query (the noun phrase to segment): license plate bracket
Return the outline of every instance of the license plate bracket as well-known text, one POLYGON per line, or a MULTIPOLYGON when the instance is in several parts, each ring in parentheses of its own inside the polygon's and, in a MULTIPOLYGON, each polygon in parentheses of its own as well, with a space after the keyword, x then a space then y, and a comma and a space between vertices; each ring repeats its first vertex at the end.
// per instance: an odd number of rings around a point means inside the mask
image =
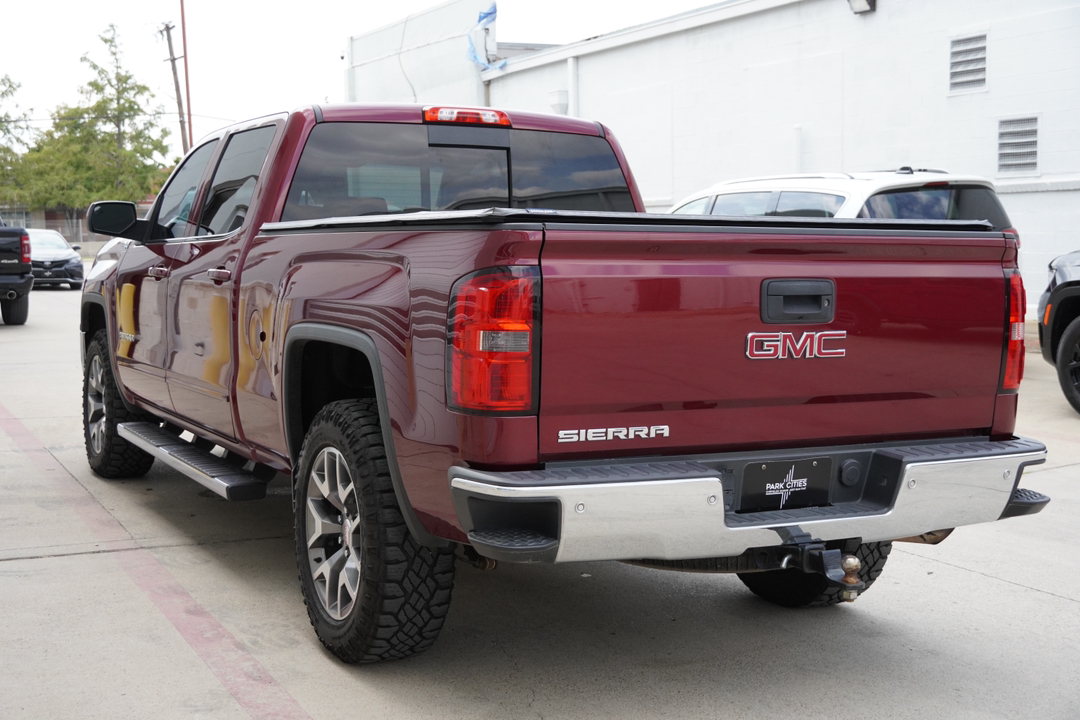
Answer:
POLYGON ((832 460, 826 456, 806 459, 748 463, 744 468, 740 500, 737 512, 741 513, 828 506, 832 473, 832 460))

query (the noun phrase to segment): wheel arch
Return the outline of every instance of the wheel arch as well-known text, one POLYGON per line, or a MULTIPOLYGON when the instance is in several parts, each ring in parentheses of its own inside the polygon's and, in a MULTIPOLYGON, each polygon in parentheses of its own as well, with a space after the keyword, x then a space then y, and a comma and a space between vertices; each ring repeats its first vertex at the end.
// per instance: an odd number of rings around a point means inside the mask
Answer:
POLYGON ((340 400, 374 398, 377 404, 381 429, 391 478, 400 509, 410 532, 419 544, 430 547, 447 546, 447 541, 436 537, 426 530, 413 509, 398 466, 380 359, 376 345, 369 335, 359 330, 320 323, 299 323, 288 330, 284 344, 282 397, 285 435, 291 462, 296 468, 305 436, 315 415, 325 405, 340 400), (352 372, 348 377, 342 376, 342 370, 348 367, 352 372))
POLYGON ((1047 340, 1046 348, 1049 352, 1048 361, 1056 364, 1056 360, 1061 337, 1067 328, 1076 318, 1080 317, 1080 282, 1056 287, 1050 299, 1051 307, 1050 316, 1046 324, 1047 340))
POLYGON ((84 362, 87 347, 97 331, 108 327, 106 302, 103 296, 90 293, 84 293, 80 313, 81 351, 84 362))

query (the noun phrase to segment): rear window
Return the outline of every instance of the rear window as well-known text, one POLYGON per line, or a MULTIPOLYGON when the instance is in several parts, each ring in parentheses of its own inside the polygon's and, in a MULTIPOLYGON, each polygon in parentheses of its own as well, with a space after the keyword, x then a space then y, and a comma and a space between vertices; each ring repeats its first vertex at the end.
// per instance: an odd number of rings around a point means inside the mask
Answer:
POLYGON ((951 220, 987 220, 998 230, 1012 226, 994 190, 983 186, 938 186, 885 191, 869 198, 857 217, 868 218, 951 220))
POLYGON ((624 175, 611 147, 605 139, 592 136, 536 131, 510 130, 510 152, 513 188, 513 207, 544 208, 571 210, 634 212, 635 208, 624 175))
POLYGON ((518 130, 439 127, 436 145, 430 141, 428 125, 372 123, 323 123, 313 128, 299 162, 282 215, 283 221, 429 210, 458 210, 494 207, 517 207, 584 210, 634 211, 629 189, 612 149, 603 138, 577 135, 518 130))
POLYGON ((65 250, 69 249, 69 245, 63 236, 59 233, 55 231, 45 230, 34 230, 28 230, 32 248, 38 250, 65 250))

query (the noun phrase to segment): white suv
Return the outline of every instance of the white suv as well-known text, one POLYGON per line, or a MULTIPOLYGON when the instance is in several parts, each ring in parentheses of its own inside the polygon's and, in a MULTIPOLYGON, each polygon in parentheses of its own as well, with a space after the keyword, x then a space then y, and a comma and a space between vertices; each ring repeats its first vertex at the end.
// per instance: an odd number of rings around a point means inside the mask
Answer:
POLYGON ((676 214, 743 216, 787 216, 806 217, 989 220, 998 231, 1013 228, 996 194, 993 184, 984 178, 949 174, 945 171, 902 167, 898 170, 852 173, 809 174, 765 177, 723 182, 694 194, 677 203, 670 212, 676 214))

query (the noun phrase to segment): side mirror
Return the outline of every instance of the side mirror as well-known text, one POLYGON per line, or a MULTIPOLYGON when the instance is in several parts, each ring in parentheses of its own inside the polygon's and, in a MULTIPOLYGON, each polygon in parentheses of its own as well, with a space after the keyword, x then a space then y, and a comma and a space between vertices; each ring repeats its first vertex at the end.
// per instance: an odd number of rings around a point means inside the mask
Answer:
POLYGON ((76 252, 81 251, 82 247, 81 245, 71 245, 71 249, 76 252))
POLYGON ((88 226, 91 232, 104 235, 137 239, 134 232, 137 228, 136 206, 132 202, 106 201, 92 203, 87 212, 87 218, 88 226))

